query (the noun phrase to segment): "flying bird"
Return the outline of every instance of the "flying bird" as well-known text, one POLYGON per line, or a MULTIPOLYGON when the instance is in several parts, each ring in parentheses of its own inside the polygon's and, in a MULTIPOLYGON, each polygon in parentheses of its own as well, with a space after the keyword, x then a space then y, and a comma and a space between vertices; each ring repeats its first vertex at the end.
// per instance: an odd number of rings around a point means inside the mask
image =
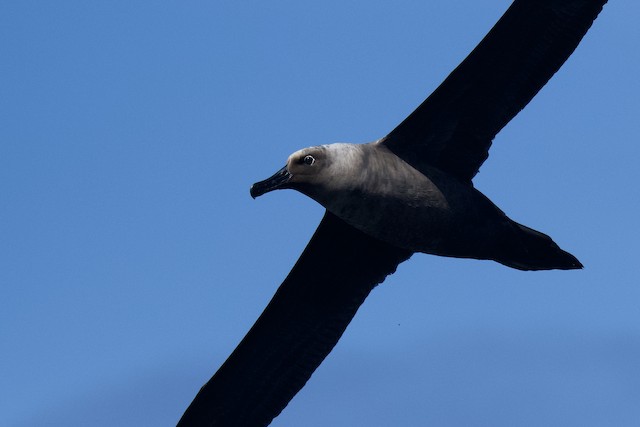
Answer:
POLYGON ((454 257, 493 260, 518 270, 579 269, 583 265, 545 234, 515 222, 473 186, 472 180, 487 157, 493 138, 531 100, 573 52, 605 4, 607 0, 516 0, 481 42, 445 80, 414 112, 382 139, 366 144, 332 144, 302 149, 289 156, 284 167, 273 176, 252 186, 250 192, 254 198, 277 189, 295 189, 326 207, 326 213, 308 245, 258 320, 213 377, 203 386, 179 422, 179 426, 266 426, 283 410, 333 348, 358 309, 373 288, 394 272, 397 266, 417 252, 454 257))

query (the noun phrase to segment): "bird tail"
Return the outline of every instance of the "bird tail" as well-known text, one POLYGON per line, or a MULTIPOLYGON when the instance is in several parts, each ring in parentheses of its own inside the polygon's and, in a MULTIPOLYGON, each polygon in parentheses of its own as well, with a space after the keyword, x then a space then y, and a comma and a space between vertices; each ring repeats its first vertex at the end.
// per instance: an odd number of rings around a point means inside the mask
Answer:
POLYGON ((504 245, 503 256, 496 257, 495 260, 507 266, 521 270, 541 270, 560 269, 564 270, 575 269, 581 269, 583 266, 578 259, 571 254, 561 249, 548 235, 512 221, 514 227, 517 235, 508 239, 508 244, 504 245))

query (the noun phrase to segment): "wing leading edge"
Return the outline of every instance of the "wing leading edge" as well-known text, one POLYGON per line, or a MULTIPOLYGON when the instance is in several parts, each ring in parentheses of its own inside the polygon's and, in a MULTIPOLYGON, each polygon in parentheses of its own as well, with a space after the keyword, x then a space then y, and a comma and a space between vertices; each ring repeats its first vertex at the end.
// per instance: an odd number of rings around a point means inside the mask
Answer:
POLYGON ((488 151, 495 136, 516 114, 523 109, 573 52, 605 4, 607 0, 519 0, 514 2, 487 35, 467 57, 423 103, 385 138, 381 142, 397 155, 419 170, 424 170, 426 165, 434 166, 469 183, 488 156, 488 151))
POLYGON ((303 386, 335 345, 360 306, 373 288, 396 269, 397 265, 410 257, 411 253, 376 240, 353 228, 332 214, 327 212, 305 250, 260 317, 235 350, 211 379, 201 389, 179 422, 178 426, 267 426, 303 386))

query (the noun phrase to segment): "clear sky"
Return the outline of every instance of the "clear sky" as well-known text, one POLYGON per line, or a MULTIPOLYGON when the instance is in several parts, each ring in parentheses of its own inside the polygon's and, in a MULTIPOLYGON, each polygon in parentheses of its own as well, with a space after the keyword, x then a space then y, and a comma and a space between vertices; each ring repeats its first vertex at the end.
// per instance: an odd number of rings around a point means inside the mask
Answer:
MULTIPOLYGON (((323 214, 322 208, 298 193, 282 190, 252 201, 248 192, 251 183, 266 178, 282 166, 288 154, 301 147, 339 141, 367 142, 385 135, 424 99, 478 42, 510 4, 509 0, 263 2, 201 1, 36 2, 11 0, 0 3, 0 426, 173 426, 202 384, 214 373, 259 315, 299 255, 323 214)), ((611 1, 569 61, 518 117, 499 134, 475 184, 513 219, 549 234, 584 263, 584 271, 522 273, 495 263, 416 255, 372 293, 332 353, 273 426, 640 426, 640 190, 640 118, 639 2, 630 0, 611 1)))

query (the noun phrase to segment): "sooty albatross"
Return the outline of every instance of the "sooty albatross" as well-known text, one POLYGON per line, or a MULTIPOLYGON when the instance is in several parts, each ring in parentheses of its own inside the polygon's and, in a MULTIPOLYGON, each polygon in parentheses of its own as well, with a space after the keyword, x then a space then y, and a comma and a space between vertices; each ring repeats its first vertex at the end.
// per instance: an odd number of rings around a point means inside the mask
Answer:
POLYGON ((572 53, 607 1, 583 0, 516 0, 477 47, 413 113, 387 136, 370 144, 334 144, 303 149, 290 155, 285 166, 271 178, 253 185, 250 192, 254 198, 271 190, 289 188, 300 191, 323 205, 327 210, 313 237, 261 316, 228 359, 198 393, 178 424, 182 426, 265 426, 282 411, 332 349, 371 290, 415 252, 450 256, 493 260, 520 270, 571 269, 583 267, 575 257, 559 248, 550 237, 513 221, 471 185, 472 180, 487 156, 493 137, 530 101, 572 53))

